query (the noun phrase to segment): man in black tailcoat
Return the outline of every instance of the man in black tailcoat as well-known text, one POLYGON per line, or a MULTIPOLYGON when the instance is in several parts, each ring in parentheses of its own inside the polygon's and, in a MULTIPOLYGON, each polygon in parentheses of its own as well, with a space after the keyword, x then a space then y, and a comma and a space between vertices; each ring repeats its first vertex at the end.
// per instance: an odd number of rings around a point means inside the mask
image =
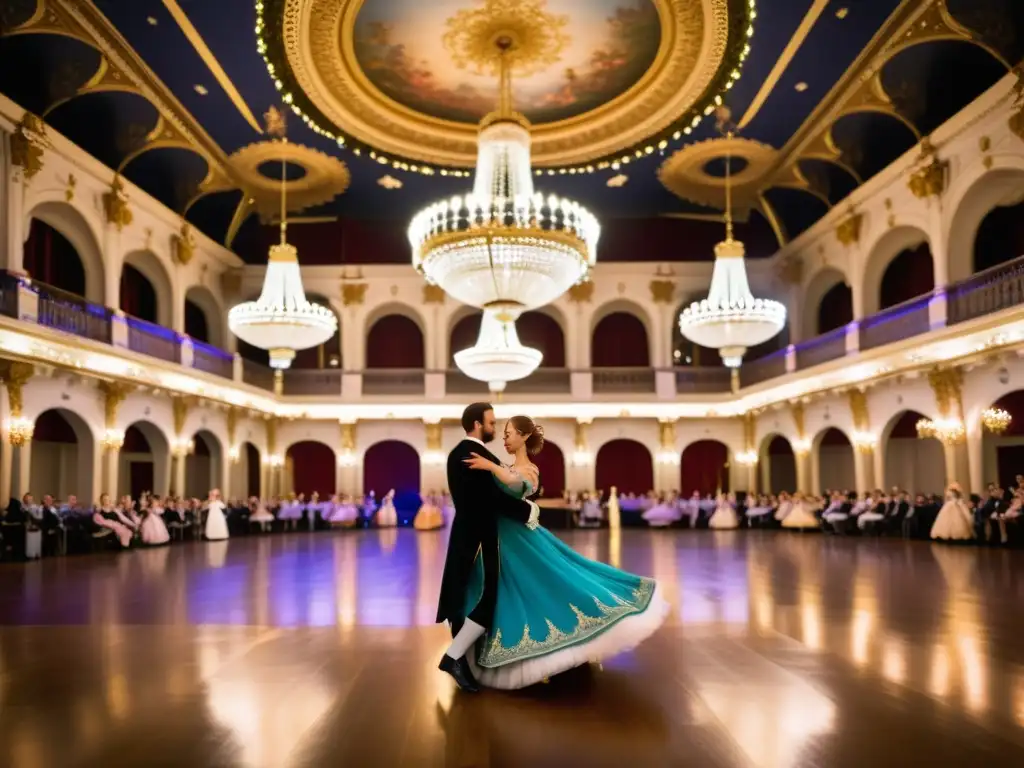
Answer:
POLYGON ((474 692, 479 689, 465 656, 472 644, 489 630, 493 619, 498 584, 499 562, 497 515, 504 515, 532 527, 537 525, 539 510, 533 502, 517 499, 503 492, 495 482, 492 473, 469 469, 464 462, 475 453, 498 463, 499 459, 485 447, 495 437, 495 416, 490 403, 472 403, 463 412, 462 423, 466 436, 449 454, 447 462, 447 481, 456 513, 451 529, 436 622, 450 622, 454 639, 438 667, 451 675, 463 690, 474 692), (482 557, 484 572, 484 589, 480 600, 467 616, 465 612, 467 589, 477 556, 482 557))

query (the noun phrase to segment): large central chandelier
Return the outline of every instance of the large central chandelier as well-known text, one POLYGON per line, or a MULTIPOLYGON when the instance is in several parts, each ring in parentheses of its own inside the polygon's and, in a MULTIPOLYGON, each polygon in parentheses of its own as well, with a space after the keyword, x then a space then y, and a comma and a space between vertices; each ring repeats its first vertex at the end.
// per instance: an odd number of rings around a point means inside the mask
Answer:
MULTIPOLYGON (((230 330, 240 339, 258 348, 268 350, 270 366, 280 371, 289 367, 297 351, 326 343, 337 331, 337 319, 331 310, 321 305, 307 300, 302 283, 296 248, 287 242, 287 213, 286 209, 287 181, 285 153, 282 153, 280 242, 270 247, 267 267, 261 294, 257 300, 236 305, 230 310, 228 318, 230 330)), ((284 115, 274 108, 266 113, 267 133, 279 136, 281 142, 286 143, 284 115)))
MULTIPOLYGON (((725 180, 726 202, 726 239, 715 246, 715 261, 708 297, 700 302, 695 302, 681 312, 678 325, 683 336, 698 345, 719 350, 724 364, 731 368, 738 368, 747 349, 768 341, 781 331, 786 321, 785 305, 773 300, 754 298, 750 289, 744 263, 745 249, 742 242, 734 238, 731 204, 731 182, 730 173, 731 157, 727 154, 725 180)), ((730 115, 728 108, 721 107, 718 116, 719 125, 728 140, 734 137, 733 129, 728 126, 730 115)))
POLYGON ((522 312, 551 303, 586 277, 595 261, 600 228, 596 218, 578 203, 552 196, 546 197, 535 191, 530 163, 530 123, 512 108, 511 69, 519 59, 514 35, 495 34, 490 60, 500 77, 499 107, 480 122, 474 188, 469 194, 434 203, 414 217, 407 232, 413 252, 413 264, 430 283, 441 286, 453 299, 484 310, 477 345, 455 355, 456 365, 470 378, 488 382, 494 391, 502 391, 506 382, 528 377, 541 364, 541 352, 520 345, 514 323, 522 312))

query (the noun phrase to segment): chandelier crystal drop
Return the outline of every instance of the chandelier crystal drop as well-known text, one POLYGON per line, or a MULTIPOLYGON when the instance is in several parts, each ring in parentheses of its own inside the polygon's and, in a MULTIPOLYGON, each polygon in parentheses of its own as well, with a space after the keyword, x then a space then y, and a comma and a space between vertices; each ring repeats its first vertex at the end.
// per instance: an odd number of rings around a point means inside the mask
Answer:
MULTIPOLYGON (((680 333, 690 341, 704 347, 718 349, 725 365, 735 369, 741 365, 743 356, 747 350, 771 339, 781 331, 786 321, 786 307, 775 300, 755 298, 750 289, 744 263, 745 249, 741 241, 734 239, 731 198, 730 158, 727 154, 725 183, 726 199, 726 239, 715 246, 715 259, 712 278, 707 298, 699 302, 695 302, 681 312, 679 319, 680 333)), ((719 112, 719 126, 725 126, 729 120, 729 110, 723 107, 719 112)), ((731 139, 734 134, 732 129, 725 131, 726 138, 731 139)))
POLYGON ((535 192, 530 162, 530 125, 526 118, 512 109, 511 72, 516 44, 512 35, 496 35, 495 44, 499 50, 500 94, 498 108, 480 122, 474 188, 469 194, 434 203, 413 217, 408 229, 413 265, 429 283, 442 287, 453 299, 485 310, 477 345, 456 355, 456 364, 468 377, 489 382, 498 391, 506 382, 527 377, 539 364, 542 353, 519 345, 514 323, 522 312, 552 303, 574 285, 585 280, 595 262, 600 226, 595 216, 574 201, 535 192))
MULTIPOLYGON (((286 177, 286 161, 282 153, 280 242, 271 246, 261 295, 257 300, 238 304, 230 310, 228 318, 230 330, 239 338, 249 344, 269 352, 270 365, 279 371, 290 367, 296 351, 324 344, 337 332, 337 318, 329 308, 307 300, 303 286, 296 247, 287 242, 286 177)), ((284 116, 272 107, 266 116, 269 133, 279 136, 282 143, 288 143, 284 133, 284 116)))

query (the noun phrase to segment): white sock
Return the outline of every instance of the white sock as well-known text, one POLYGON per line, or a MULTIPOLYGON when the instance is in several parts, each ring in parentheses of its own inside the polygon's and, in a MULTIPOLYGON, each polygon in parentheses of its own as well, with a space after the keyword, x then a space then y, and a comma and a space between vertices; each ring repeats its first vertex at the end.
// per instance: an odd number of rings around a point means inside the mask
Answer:
POLYGON ((466 619, 462 627, 457 634, 445 654, 454 659, 458 659, 463 657, 476 640, 485 634, 485 628, 470 619, 466 619))

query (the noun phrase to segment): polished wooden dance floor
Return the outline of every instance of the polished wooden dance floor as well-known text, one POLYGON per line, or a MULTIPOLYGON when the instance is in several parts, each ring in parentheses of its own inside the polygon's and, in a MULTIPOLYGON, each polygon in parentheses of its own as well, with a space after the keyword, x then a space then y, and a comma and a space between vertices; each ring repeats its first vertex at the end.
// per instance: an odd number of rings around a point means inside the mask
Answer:
POLYGON ((1024 553, 911 543, 750 532, 625 531, 617 540, 604 531, 574 531, 566 539, 581 552, 663 580, 674 606, 665 628, 634 652, 519 693, 459 694, 435 666, 447 640, 445 628, 431 624, 444 554, 444 534, 401 530, 265 537, 0 566, 0 765, 30 768, 57 766, 501 766, 766 766, 1024 766, 1024 553))

